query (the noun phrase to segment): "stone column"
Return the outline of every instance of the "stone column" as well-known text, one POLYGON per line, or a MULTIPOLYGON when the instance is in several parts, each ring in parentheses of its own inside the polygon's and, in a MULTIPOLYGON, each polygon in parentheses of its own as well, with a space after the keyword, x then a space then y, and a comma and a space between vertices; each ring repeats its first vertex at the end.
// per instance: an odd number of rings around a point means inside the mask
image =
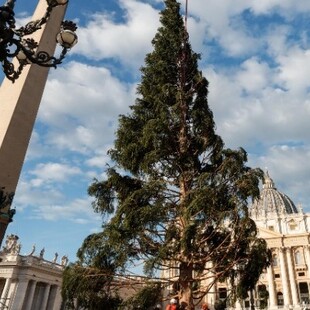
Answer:
POLYGON ((57 290, 57 286, 53 285, 52 284, 50 288, 50 292, 49 296, 46 310, 58 310, 60 309, 60 305, 58 308, 54 307, 55 303, 55 301, 57 290))
POLYGON ((292 298, 293 306, 295 306, 299 304, 298 297, 296 282, 295 271, 294 266, 294 262, 292 258, 292 250, 293 249, 289 248, 287 250, 287 260, 289 275, 289 281, 291 289, 291 294, 292 298))
POLYGON ((237 300, 235 304, 235 309, 239 310, 243 309, 242 302, 243 304, 243 301, 237 300))
POLYGON ((62 300, 61 293, 61 289, 58 285, 56 288, 56 292, 54 304, 53 309, 56 310, 60 309, 62 300))
POLYGON ((214 304, 216 300, 216 282, 214 274, 214 269, 213 262, 209 260, 206 264, 205 270, 206 274, 206 278, 203 280, 201 284, 203 288, 204 289, 209 292, 204 296, 204 297, 202 301, 208 304, 209 309, 214 309, 214 304))
POLYGON ((285 255, 285 249, 286 248, 282 247, 279 249, 281 276, 283 290, 284 306, 287 307, 291 304, 290 292, 288 280, 286 264, 285 255))
POLYGON ((269 266, 267 269, 268 288, 269 296, 269 304, 270 308, 274 308, 277 307, 276 289, 275 284, 274 275, 273 271, 272 266, 269 266))
POLYGON ((7 299, 11 284, 12 279, 11 278, 7 278, 5 282, 5 285, 2 292, 1 296, 1 300, 0 309, 5 309, 7 303, 7 299))
POLYGON ((14 295, 14 294, 16 291, 17 283, 17 279, 14 279, 11 284, 10 287, 8 294, 8 296, 5 304, 7 308, 5 309, 13 309, 12 306, 14 299, 13 301, 14 295))
POLYGON ((211 287, 207 296, 208 296, 206 301, 207 301, 209 308, 209 309, 213 310, 214 309, 214 305, 216 301, 216 283, 214 282, 214 278, 212 278, 212 281, 213 283, 211 287))
POLYGON ((22 309, 23 304, 25 299, 26 294, 28 285, 28 280, 21 280, 17 283, 16 288, 16 289, 11 306, 12 305, 11 309, 22 309))
MULTIPOLYGON (((25 67, 23 72, 17 80, 13 83, 5 78, 0 89, 0 168, 0 188, 5 186, 5 192, 10 193, 15 193, 21 171, 36 117, 46 82, 49 68, 32 64, 25 67)), ((66 6, 59 6, 54 9, 48 22, 38 31, 31 35, 39 44, 38 50, 44 50, 53 56, 56 46, 56 36, 60 29, 60 26, 64 16, 66 6)), ((12 219, 12 213, 10 212, 10 205, 6 208, 1 210, 0 217, 0 246, 1 244, 8 224, 12 219)), ((46 0, 40 0, 31 20, 40 19, 45 13, 47 6, 46 0)))
POLYGON ((44 310, 46 309, 48 301, 50 290, 51 286, 50 284, 46 284, 46 285, 43 298, 42 303, 41 309, 44 310))
POLYGON ((31 310, 33 302, 35 291, 37 283, 36 281, 32 280, 28 283, 30 284, 30 288, 26 297, 26 302, 23 308, 25 310, 31 310))

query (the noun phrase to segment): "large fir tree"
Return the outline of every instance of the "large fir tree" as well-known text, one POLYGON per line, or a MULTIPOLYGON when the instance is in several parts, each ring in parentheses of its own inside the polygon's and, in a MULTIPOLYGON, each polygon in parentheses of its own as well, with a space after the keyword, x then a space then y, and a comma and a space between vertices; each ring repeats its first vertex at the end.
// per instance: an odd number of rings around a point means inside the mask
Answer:
POLYGON ((175 0, 165 0, 165 8, 161 13, 161 25, 152 42, 154 50, 146 56, 140 84, 137 89, 138 96, 129 114, 120 116, 114 148, 109 152, 116 166, 107 170, 107 179, 94 182, 89 188, 89 194, 95 198, 94 210, 104 215, 109 214, 109 221, 105 222, 101 233, 89 238, 79 251, 80 262, 100 269, 101 261, 112 252, 114 271, 123 272, 134 262, 143 261, 146 274, 151 277, 168 268, 162 284, 173 288, 173 293, 187 309, 192 309, 210 289, 216 280, 231 280, 231 295, 244 298, 248 290, 253 288, 260 274, 269 263, 269 253, 263 240, 258 238, 255 224, 248 216, 248 201, 259 194, 258 184, 262 174, 259 169, 252 169, 246 166, 247 156, 243 149, 235 150, 225 149, 222 139, 216 134, 213 115, 208 105, 208 82, 198 68, 199 55, 192 51, 180 11, 180 4, 175 0), (92 247, 91 238, 102 239, 102 249, 110 248, 111 252, 92 247))

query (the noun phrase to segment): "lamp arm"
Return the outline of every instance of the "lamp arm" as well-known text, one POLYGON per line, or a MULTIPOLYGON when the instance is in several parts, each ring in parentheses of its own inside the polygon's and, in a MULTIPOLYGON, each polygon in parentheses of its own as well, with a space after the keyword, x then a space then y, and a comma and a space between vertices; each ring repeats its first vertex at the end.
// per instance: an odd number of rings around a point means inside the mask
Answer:
POLYGON ((7 78, 13 82, 19 77, 25 65, 33 63, 45 67, 57 67, 57 65, 61 64, 67 53, 77 42, 77 37, 75 33, 77 27, 75 23, 71 21, 63 21, 61 25, 59 34, 57 35, 56 42, 62 46, 62 50, 57 58, 44 51, 38 51, 38 43, 30 35, 42 28, 43 25, 47 23, 50 18, 53 9, 58 6, 67 4, 69 0, 47 0, 47 5, 46 10, 42 18, 28 22, 26 25, 16 29, 15 26, 14 10, 15 0, 6 0, 5 4, 0 7, 0 61, 3 71, 7 78), (12 60, 15 56, 18 60, 20 64, 14 64, 12 60))
POLYGON ((52 67, 56 68, 58 66, 57 65, 61 64, 63 59, 64 59, 66 54, 67 54, 68 50, 67 48, 63 47, 62 51, 58 58, 54 56, 48 55, 50 54, 44 51, 39 51, 36 53, 26 47, 22 45, 21 44, 20 48, 24 53, 25 54, 27 59, 26 58, 27 63, 31 62, 32 63, 37 64, 44 67, 52 67))

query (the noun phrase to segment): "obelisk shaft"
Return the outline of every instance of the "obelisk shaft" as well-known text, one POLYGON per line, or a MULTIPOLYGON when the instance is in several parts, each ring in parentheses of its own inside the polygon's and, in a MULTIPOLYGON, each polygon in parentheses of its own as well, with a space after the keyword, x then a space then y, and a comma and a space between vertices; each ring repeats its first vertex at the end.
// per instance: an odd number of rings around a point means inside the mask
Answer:
MULTIPOLYGON (((0 89, 0 188, 4 188, 5 193, 15 193, 33 128, 47 79, 49 68, 43 67, 34 64, 25 67, 23 72, 17 80, 13 83, 5 78, 0 89)), ((56 46, 56 36, 60 29, 60 26, 65 14, 66 6, 59 6, 54 8, 48 21, 42 28, 30 36, 36 40, 39 44, 38 50, 43 50, 53 56, 56 46)), ((0 210, 0 246, 1 244, 8 224, 12 219, 11 205, 0 210)), ((32 20, 40 19, 45 13, 47 6, 46 0, 40 0, 33 15, 32 20)))

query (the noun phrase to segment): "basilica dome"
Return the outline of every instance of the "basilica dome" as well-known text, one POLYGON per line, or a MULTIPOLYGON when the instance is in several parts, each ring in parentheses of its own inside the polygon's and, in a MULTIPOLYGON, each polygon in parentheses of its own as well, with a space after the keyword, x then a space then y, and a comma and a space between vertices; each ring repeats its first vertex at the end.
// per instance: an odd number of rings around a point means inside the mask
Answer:
POLYGON ((268 217, 268 215, 283 215, 288 214, 299 213, 295 205, 291 199, 286 195, 278 191, 275 186, 273 181, 269 175, 267 171, 264 176, 264 180, 263 187, 260 194, 260 198, 255 200, 250 208, 249 212, 252 218, 262 217, 260 216, 268 217))

